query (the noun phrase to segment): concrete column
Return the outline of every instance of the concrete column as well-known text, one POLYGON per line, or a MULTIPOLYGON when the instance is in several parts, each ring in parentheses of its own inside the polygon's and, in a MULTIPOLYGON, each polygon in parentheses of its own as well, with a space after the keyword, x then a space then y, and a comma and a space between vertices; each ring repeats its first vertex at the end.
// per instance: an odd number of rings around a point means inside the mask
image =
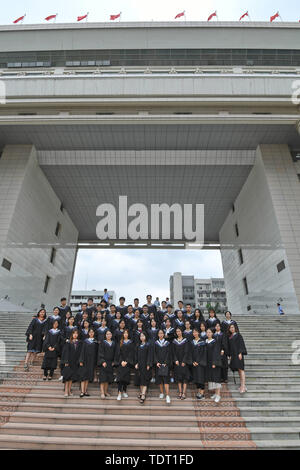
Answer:
POLYGON ((42 304, 49 310, 59 303, 61 296, 68 297, 71 286, 78 236, 78 232, 65 210, 61 210, 61 202, 57 197, 40 167, 37 161, 35 148, 30 145, 9 145, 4 148, 0 161, 0 299, 7 296, 11 303, 35 310, 42 304), (47 275, 49 279, 47 292, 43 292, 47 275), (50 261, 53 248, 56 250, 54 260, 50 261), (54 234, 59 223, 59 234, 54 234))
POLYGON ((235 314, 252 312, 263 313, 277 313, 276 303, 280 301, 287 313, 299 313, 299 224, 300 186, 293 160, 286 145, 263 145, 258 148, 255 163, 243 187, 234 204, 234 210, 230 211, 220 231, 221 251, 228 304, 229 309, 235 314), (277 269, 284 262, 284 270, 277 269), (246 291, 245 280, 248 288, 248 294, 246 291))
POLYGON ((173 276, 173 307, 176 309, 178 305, 178 301, 181 300, 182 300, 183 296, 182 281, 182 276, 180 272, 176 272, 173 276))

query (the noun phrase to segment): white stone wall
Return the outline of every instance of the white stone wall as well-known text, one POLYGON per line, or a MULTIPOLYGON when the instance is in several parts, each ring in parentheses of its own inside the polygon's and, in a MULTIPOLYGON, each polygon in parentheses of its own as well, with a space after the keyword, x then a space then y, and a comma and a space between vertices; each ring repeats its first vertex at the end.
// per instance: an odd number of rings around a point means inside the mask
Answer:
POLYGON ((43 302, 48 310, 59 303, 60 297, 70 295, 75 260, 78 232, 65 210, 60 210, 61 203, 37 163, 36 152, 33 146, 10 145, 5 147, 4 151, 0 160, 0 208, 1 214, 0 223, 0 298, 7 295, 12 303, 19 305, 23 304, 36 311, 43 302), (1 267, 3 257, 7 259, 12 263, 11 271, 1 267), (54 263, 50 263, 50 259, 52 247, 56 247, 57 251, 54 263), (46 276, 51 277, 47 294, 43 292, 46 276), (61 232, 57 238, 55 234, 57 222, 61 223, 61 232))
MULTIPOLYGON (((282 154, 284 146, 262 146, 257 151, 256 162, 235 203, 235 212, 231 211, 227 217, 220 231, 220 242, 223 248, 221 250, 228 306, 233 314, 247 313, 247 306, 251 305, 251 311, 277 313, 276 303, 279 299, 287 313, 299 313, 299 307, 295 293, 294 278, 291 273, 290 266, 291 259, 288 259, 286 250, 291 228, 287 226, 286 241, 282 238, 283 232, 279 226, 276 205, 286 204, 284 211, 289 211, 290 201, 284 197, 281 191, 274 197, 274 187, 270 186, 270 180, 277 174, 279 178, 274 180, 274 184, 281 188, 290 183, 281 181, 282 173, 274 163, 267 168, 262 157, 262 152, 266 155, 282 154), (284 259, 286 268, 278 274, 277 265, 284 259), (238 252, 238 248, 242 248, 244 263, 240 264, 238 252), (249 295, 245 294, 243 283, 244 276, 247 280, 249 295), (239 235, 237 238, 235 231, 235 223, 238 223, 239 235), (226 249, 227 244, 234 244, 234 248, 226 249)), ((290 155, 285 150, 283 158, 287 166, 293 168, 293 163, 290 155)), ((299 184, 296 173, 294 169, 295 181, 299 184)))

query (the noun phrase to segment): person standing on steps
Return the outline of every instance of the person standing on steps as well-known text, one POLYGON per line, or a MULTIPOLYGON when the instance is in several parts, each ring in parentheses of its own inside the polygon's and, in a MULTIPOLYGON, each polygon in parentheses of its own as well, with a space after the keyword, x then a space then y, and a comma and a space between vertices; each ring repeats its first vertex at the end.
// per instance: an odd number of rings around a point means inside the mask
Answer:
POLYGON ((230 361, 230 367, 233 372, 238 371, 240 379, 240 386, 239 390, 241 394, 244 394, 247 390, 245 382, 246 382, 244 367, 244 356, 247 355, 247 350, 242 335, 238 331, 235 325, 232 324, 229 329, 228 333, 229 337, 228 344, 228 353, 230 361))
POLYGON ((61 359, 64 365, 64 367, 62 371, 63 379, 65 386, 65 397, 72 395, 71 391, 72 383, 80 380, 79 371, 80 363, 79 361, 82 347, 82 343, 79 339, 79 334, 78 329, 74 329, 71 334, 69 341, 64 346, 61 359))
POLYGON ((57 359, 61 353, 62 343, 62 338, 60 329, 58 327, 60 323, 56 320, 52 322, 52 327, 47 333, 44 342, 43 346, 43 350, 45 353, 43 360, 42 366, 41 367, 44 371, 44 375, 43 380, 52 380, 54 371, 57 367, 57 359))
POLYGON ((135 346, 133 341, 130 338, 130 333, 128 329, 125 329, 123 333, 119 343, 117 346, 116 356, 117 374, 118 393, 117 400, 121 401, 122 397, 124 398, 128 398, 127 390, 130 380, 131 370, 133 369, 134 365, 135 346))
POLYGON ((98 351, 98 359, 97 363, 100 368, 99 371, 100 395, 103 400, 107 397, 111 397, 108 391, 109 384, 113 383, 114 379, 113 368, 115 363, 116 353, 116 342, 112 338, 112 333, 109 329, 105 334, 103 341, 100 341, 98 351))
POLYGON ((27 349, 27 353, 25 359, 24 368, 25 372, 29 370, 29 365, 33 365, 34 360, 37 355, 42 352, 43 346, 43 341, 45 337, 45 328, 47 321, 46 313, 45 309, 40 309, 36 317, 32 319, 27 329, 26 333, 27 349))
POLYGON ((90 328, 88 332, 88 338, 84 340, 82 345, 81 352, 79 360, 79 374, 81 382, 81 390, 80 397, 89 396, 87 392, 88 384, 94 382, 95 374, 95 369, 97 361, 98 344, 95 338, 95 332, 93 328, 90 328))
POLYGON ((165 340, 164 336, 164 332, 161 328, 158 332, 158 338, 154 344, 154 359, 155 369, 156 383, 160 388, 160 393, 159 398, 162 399, 164 398, 164 390, 166 395, 166 403, 169 404, 171 403, 169 388, 170 380, 170 368, 172 361, 172 350, 171 345, 169 341, 165 340))
POLYGON ((59 307, 57 308, 59 308, 61 320, 64 325, 64 321, 65 323, 67 313, 71 313, 71 309, 69 305, 67 305, 67 301, 66 297, 62 297, 60 301, 61 303, 59 307))
POLYGON ((186 337, 184 339, 181 328, 177 327, 175 331, 176 336, 173 340, 172 345, 172 354, 174 366, 175 381, 176 381, 178 385, 178 389, 179 393, 178 398, 183 400, 187 398, 186 397, 187 384, 189 380, 189 371, 188 364, 190 363, 189 358, 190 348, 190 344, 186 337))
POLYGON ((208 383, 208 391, 216 391, 211 397, 217 404, 221 398, 220 394, 221 386, 221 371, 222 361, 221 357, 220 346, 217 341, 213 337, 213 328, 208 328, 206 332, 207 336, 206 342, 207 346, 207 359, 206 376, 206 380, 208 383))
POLYGON ((135 385, 140 387, 140 393, 138 396, 140 404, 144 404, 146 397, 147 390, 151 379, 152 353, 151 346, 147 339, 146 333, 144 331, 139 335, 140 342, 137 347, 135 353, 135 367, 136 371, 135 380, 135 385))
POLYGON ((194 338, 191 343, 191 358, 192 366, 193 382, 196 386, 197 390, 196 398, 199 400, 203 400, 205 398, 204 395, 206 377, 207 357, 207 350, 206 341, 201 339, 199 330, 195 327, 193 330, 193 336, 194 338))

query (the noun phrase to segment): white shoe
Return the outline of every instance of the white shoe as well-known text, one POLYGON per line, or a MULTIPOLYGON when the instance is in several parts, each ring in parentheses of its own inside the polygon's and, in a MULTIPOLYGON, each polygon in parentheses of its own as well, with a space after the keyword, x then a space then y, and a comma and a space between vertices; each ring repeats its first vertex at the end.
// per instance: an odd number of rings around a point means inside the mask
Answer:
POLYGON ((170 379, 171 384, 172 383, 174 383, 174 378, 172 376, 170 379))
POLYGON ((117 399, 117 401, 121 401, 122 397, 122 395, 120 394, 118 394, 117 399))
POLYGON ((169 404, 171 403, 170 395, 169 397, 167 394, 166 399, 166 403, 169 404))
POLYGON ((128 398, 128 394, 125 392, 123 392, 123 398, 128 398))
POLYGON ((155 383, 155 378, 152 378, 151 381, 151 383, 155 383))
POLYGON ((59 381, 62 381, 63 380, 63 376, 59 376, 61 377, 57 380, 59 381))
POLYGON ((221 399, 221 396, 220 395, 216 395, 214 400, 217 404, 221 399))
POLYGON ((213 394, 211 397, 212 401, 213 400, 216 398, 216 394, 213 394))
POLYGON ((163 399, 164 398, 164 394, 162 392, 159 396, 160 399, 163 399))

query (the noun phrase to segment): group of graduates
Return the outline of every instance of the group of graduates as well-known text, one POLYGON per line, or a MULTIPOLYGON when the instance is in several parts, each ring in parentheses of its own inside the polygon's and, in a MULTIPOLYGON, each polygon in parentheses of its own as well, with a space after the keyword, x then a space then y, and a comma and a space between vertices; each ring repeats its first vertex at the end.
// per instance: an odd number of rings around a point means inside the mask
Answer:
POLYGON ((99 381, 101 398, 109 397, 108 386, 116 380, 118 387, 117 401, 128 397, 127 389, 134 371, 134 384, 140 388, 138 399, 142 405, 145 401, 148 387, 151 382, 155 382, 160 388, 159 397, 170 403, 169 383, 175 381, 178 385, 178 399, 185 400, 188 382, 195 384, 197 391, 196 397, 200 400, 204 399, 205 382, 213 393, 211 398, 216 402, 220 402, 221 382, 227 382, 228 372, 228 357, 230 370, 240 372, 240 393, 245 393, 244 356, 247 352, 243 338, 239 331, 237 323, 231 318, 231 314, 228 310, 222 323, 217 317, 212 307, 206 320, 198 307, 193 311, 190 304, 184 305, 180 300, 175 311, 170 303, 162 302, 160 309, 152 301, 152 296, 148 294, 146 303, 141 307, 137 298, 132 305, 125 305, 125 297, 120 297, 118 306, 110 305, 103 299, 100 304, 95 305, 92 298, 82 305, 80 310, 74 317, 65 298, 61 298, 61 306, 53 308, 53 314, 47 317, 45 309, 41 309, 31 322, 26 332, 28 346, 24 366, 27 371, 38 353, 45 352, 42 367, 44 371, 43 380, 51 380, 60 358, 61 379, 65 385, 64 392, 66 397, 72 395, 71 387, 73 382, 80 382, 80 397, 88 396, 88 383, 99 381))

